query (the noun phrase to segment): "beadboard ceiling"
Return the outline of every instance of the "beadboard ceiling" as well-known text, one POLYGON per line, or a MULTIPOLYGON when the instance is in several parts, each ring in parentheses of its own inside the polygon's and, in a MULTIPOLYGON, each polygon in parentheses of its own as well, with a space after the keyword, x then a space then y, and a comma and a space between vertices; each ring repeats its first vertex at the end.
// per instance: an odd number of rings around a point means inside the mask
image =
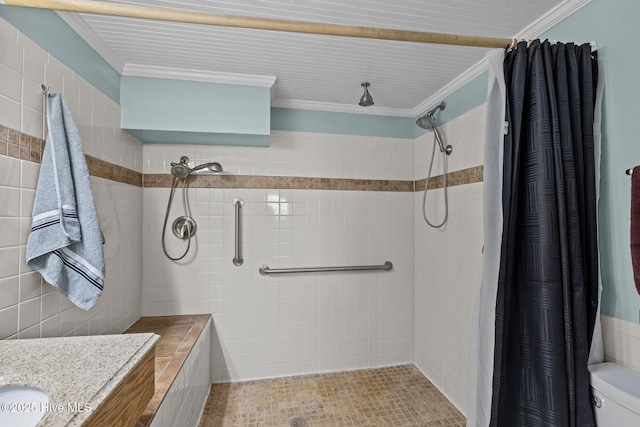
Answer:
MULTIPOLYGON (((487 49, 303 34, 186 24, 96 15, 59 12, 60 16, 122 74, 135 75, 155 74, 219 77, 224 81, 269 81, 268 76, 277 78, 273 91, 273 106, 375 114, 414 116, 438 102, 452 84, 471 69, 478 69, 487 49), (367 80, 376 106, 364 108, 356 105, 363 91, 359 84, 367 80)), ((569 10, 585 0, 278 0, 137 0, 119 2, 125 3, 215 13, 396 29, 498 37, 536 37, 542 29, 539 23, 569 10)))

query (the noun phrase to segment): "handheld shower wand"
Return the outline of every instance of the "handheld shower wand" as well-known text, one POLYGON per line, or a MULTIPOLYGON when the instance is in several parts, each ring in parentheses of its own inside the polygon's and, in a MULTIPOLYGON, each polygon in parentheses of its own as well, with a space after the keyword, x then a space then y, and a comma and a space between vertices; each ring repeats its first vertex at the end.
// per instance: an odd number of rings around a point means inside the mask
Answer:
POLYGON ((443 152, 450 156, 454 148, 450 145, 445 145, 439 131, 436 126, 435 113, 439 110, 444 110, 446 106, 445 100, 432 109, 425 114, 424 116, 420 117, 416 120, 416 124, 420 127, 424 129, 433 131, 441 152, 443 152))

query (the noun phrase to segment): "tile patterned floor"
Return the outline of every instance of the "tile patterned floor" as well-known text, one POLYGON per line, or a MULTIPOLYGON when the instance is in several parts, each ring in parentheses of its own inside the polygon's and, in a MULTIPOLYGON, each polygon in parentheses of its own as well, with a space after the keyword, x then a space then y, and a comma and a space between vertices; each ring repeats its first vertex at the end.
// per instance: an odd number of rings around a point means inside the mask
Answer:
POLYGON ((389 427, 403 426, 422 427, 465 427, 465 418, 412 364, 392 367, 339 373, 323 374, 213 385, 199 427, 289 427, 291 418, 302 416, 306 418, 307 427, 331 427, 354 426, 389 427))

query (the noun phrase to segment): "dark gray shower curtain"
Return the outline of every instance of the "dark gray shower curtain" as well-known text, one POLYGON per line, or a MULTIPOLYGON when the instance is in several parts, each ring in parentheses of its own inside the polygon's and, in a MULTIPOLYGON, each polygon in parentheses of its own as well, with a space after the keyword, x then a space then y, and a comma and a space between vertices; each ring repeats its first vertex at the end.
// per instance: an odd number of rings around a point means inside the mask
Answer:
POLYGON ((495 343, 491 426, 511 427, 594 426, 590 397, 587 365, 598 302, 598 252, 597 247, 595 162, 593 125, 597 74, 597 59, 590 46, 534 41, 529 47, 525 41, 505 55, 504 68, 507 93, 506 118, 509 130, 504 140, 503 207, 504 221, 496 309, 495 343))

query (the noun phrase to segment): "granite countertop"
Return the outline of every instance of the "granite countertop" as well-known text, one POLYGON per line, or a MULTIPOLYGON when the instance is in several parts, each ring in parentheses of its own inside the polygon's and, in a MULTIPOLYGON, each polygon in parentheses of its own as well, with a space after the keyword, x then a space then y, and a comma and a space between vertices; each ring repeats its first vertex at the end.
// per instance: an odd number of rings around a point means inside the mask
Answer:
POLYGON ((91 412, 83 411, 84 405, 94 410, 105 400, 122 381, 131 370, 154 346, 159 336, 153 333, 50 338, 0 341, 0 386, 11 385, 20 385, 38 387, 48 394, 50 407, 63 407, 63 411, 47 411, 38 426, 79 426, 90 417, 91 412), (73 411, 73 405, 80 407, 79 411, 73 411))

